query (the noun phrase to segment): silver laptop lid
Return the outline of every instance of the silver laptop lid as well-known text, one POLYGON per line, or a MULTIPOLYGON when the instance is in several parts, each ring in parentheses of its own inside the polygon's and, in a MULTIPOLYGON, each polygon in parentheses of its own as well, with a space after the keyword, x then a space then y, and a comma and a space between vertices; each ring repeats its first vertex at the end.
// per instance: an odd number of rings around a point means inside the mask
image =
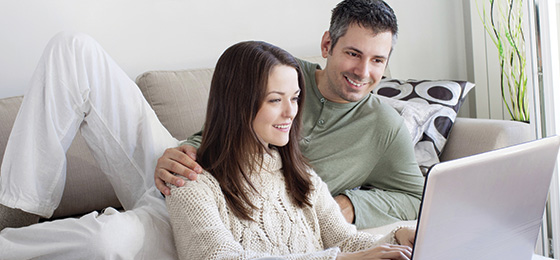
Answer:
POLYGON ((560 143, 560 137, 555 136, 485 153, 438 164, 429 171, 426 181, 417 228, 416 240, 413 252, 413 260, 462 259, 531 259, 541 224, 551 179, 555 166, 560 143))

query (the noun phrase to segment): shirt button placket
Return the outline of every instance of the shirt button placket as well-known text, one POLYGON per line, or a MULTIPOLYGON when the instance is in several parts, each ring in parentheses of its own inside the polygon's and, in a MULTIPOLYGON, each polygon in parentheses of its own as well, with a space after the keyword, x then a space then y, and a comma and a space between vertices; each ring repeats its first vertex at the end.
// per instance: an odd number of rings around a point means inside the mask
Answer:
MULTIPOLYGON (((319 126, 323 126, 325 124, 325 120, 323 119, 319 119, 317 122, 317 123, 319 126)), ((324 107, 326 100, 325 98, 321 98, 320 101, 324 107)))

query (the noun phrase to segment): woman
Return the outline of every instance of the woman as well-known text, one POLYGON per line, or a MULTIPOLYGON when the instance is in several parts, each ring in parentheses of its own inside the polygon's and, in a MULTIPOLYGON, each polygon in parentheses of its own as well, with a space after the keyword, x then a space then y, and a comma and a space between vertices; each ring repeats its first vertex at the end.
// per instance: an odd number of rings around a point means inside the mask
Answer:
POLYGON ((212 80, 202 144, 198 150, 197 159, 205 171, 196 181, 188 181, 184 187, 172 187, 171 195, 166 198, 178 253, 182 259, 215 259, 230 258, 241 259, 277 256, 291 258, 358 259, 409 259, 411 252, 410 247, 406 246, 383 244, 401 242, 409 246, 415 234, 408 228, 398 229, 380 239, 364 233, 358 233, 353 225, 347 223, 325 185, 307 164, 298 147, 301 119, 297 108, 302 105, 304 95, 303 78, 296 60, 284 50, 266 43, 250 41, 236 44, 226 50, 219 59, 212 80))

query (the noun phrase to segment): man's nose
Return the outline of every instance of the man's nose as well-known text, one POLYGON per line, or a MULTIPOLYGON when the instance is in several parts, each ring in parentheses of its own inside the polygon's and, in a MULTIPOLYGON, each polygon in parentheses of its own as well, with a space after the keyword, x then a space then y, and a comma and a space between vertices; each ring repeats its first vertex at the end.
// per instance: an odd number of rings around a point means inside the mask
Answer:
POLYGON ((368 77, 369 73, 369 67, 370 65, 368 61, 361 61, 355 66, 354 70, 354 74, 360 77, 360 79, 364 79, 368 77))

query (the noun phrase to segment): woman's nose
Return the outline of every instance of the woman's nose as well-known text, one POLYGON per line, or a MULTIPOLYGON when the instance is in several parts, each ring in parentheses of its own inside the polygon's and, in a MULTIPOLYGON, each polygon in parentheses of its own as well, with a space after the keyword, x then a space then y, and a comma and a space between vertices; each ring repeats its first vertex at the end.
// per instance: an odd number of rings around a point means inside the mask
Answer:
POLYGON ((298 106, 297 102, 288 102, 285 106, 284 110, 284 114, 285 116, 293 119, 297 113, 298 111, 298 106))

